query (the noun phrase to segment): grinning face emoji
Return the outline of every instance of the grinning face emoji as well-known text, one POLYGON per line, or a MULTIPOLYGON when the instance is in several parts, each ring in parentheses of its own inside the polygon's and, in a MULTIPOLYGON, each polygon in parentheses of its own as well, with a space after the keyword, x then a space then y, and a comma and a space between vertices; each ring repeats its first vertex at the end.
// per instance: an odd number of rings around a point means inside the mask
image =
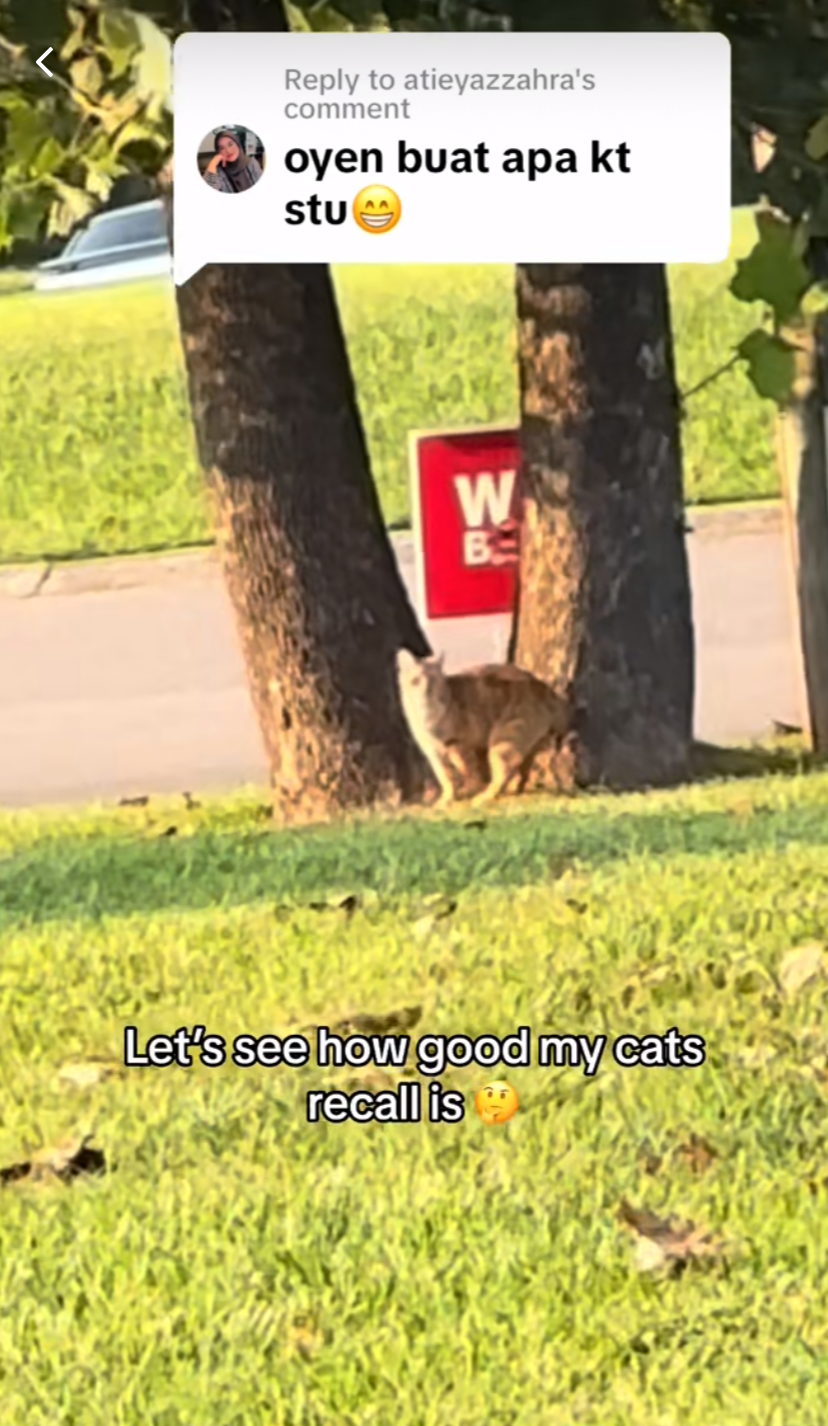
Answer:
POLYGON ((397 225, 401 216, 401 202, 394 191, 382 185, 372 185, 362 190, 356 197, 353 204, 353 215, 356 222, 365 232, 374 233, 388 232, 397 225))
POLYGON ((477 1092, 475 1099, 475 1108, 484 1123, 488 1125, 505 1123, 513 1117, 519 1108, 518 1096, 513 1088, 505 1081, 494 1081, 486 1085, 477 1092))

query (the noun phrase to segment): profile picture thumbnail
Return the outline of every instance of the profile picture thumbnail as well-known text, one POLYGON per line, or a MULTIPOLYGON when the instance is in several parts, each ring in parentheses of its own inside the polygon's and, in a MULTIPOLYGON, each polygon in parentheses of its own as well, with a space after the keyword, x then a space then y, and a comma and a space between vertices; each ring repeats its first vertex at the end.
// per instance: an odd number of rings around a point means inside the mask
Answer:
POLYGON ((264 148, 261 139, 251 130, 239 125, 223 125, 209 131, 201 141, 197 157, 198 167, 204 181, 212 188, 221 193, 238 193, 254 187, 263 175, 266 161, 264 148))

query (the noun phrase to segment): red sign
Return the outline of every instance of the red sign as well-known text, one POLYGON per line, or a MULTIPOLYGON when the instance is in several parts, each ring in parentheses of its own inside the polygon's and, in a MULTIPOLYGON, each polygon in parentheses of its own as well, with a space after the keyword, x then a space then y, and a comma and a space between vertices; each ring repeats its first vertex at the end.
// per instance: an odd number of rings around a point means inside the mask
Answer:
POLYGON ((411 439, 413 515, 420 609, 426 619, 512 613, 515 600, 522 502, 517 491, 520 462, 519 431, 483 429, 441 434, 414 434, 411 439))

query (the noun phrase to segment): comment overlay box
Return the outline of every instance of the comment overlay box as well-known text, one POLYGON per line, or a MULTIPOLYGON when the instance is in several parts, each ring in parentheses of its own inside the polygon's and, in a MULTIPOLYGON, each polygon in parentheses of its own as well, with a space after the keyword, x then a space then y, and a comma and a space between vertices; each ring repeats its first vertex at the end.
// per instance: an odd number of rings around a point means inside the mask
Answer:
MULTIPOLYGON (((717 262, 727 256, 730 234, 730 48, 720 34, 226 34, 188 33, 174 48, 174 264, 177 283, 208 262, 466 263, 717 262), (226 129, 259 146, 255 181, 234 192, 231 181, 204 178, 216 131, 226 129)), ((213 168, 223 172, 228 153, 216 152, 213 168)))

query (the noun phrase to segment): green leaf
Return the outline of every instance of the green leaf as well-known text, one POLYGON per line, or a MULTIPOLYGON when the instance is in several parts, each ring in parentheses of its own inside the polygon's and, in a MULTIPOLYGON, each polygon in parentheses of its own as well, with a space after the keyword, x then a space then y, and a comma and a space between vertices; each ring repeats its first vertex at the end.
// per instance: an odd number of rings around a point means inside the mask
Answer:
POLYGON ((6 223, 12 241, 36 239, 40 234, 49 205, 51 196, 48 190, 41 186, 11 192, 6 207, 6 223))
POLYGON ((99 22, 100 45, 109 62, 112 78, 119 78, 128 71, 141 44, 138 24, 135 16, 126 10, 106 9, 101 14, 99 22))
POLYGON ((777 324, 782 325, 791 320, 800 310, 802 299, 813 281, 801 253, 801 232, 785 219, 769 212, 757 214, 758 241, 749 255, 737 263, 737 269, 730 285, 731 294, 742 302, 761 302, 772 309, 777 324))
POLYGON ((98 60, 92 56, 87 56, 78 60, 70 66, 70 77, 73 88, 90 98, 96 99, 102 90, 103 84, 103 74, 98 60))
POLYGON ((136 117, 140 109, 140 103, 132 92, 118 98, 110 93, 103 97, 102 101, 95 112, 96 119, 104 133, 110 137, 110 142, 114 141, 114 136, 121 131, 128 121, 136 117))
POLYGON ((87 171, 85 185, 89 191, 95 191, 94 180, 89 177, 92 173, 99 175, 101 179, 111 179, 119 176, 127 171, 127 167, 118 157, 108 136, 103 134, 85 152, 82 159, 87 171))
POLYGON ((31 107, 28 101, 22 93, 16 90, 5 88, 0 91, 0 108, 9 113, 15 110, 24 109, 28 109, 31 107))
POLYGON ((324 3, 315 5, 305 10, 305 17, 309 27, 312 31, 320 33, 335 33, 352 31, 352 24, 341 11, 339 7, 324 3))
POLYGON ((87 15, 76 13, 73 26, 67 39, 57 54, 61 60, 71 60, 87 43, 87 15))
POLYGON ((51 135, 52 121, 50 113, 45 108, 39 108, 32 104, 25 104, 10 110, 9 114, 6 141, 6 148, 16 167, 21 171, 26 169, 34 156, 51 135))
POLYGON ((96 208, 96 201, 92 193, 55 179, 54 186, 59 195, 58 201, 53 204, 49 213, 49 222, 48 226, 50 234, 65 235, 96 208))
POLYGON ((303 9, 300 4, 293 4, 288 0, 283 0, 285 13, 290 32, 308 32, 311 28, 305 17, 303 9))
POLYGON ((376 24, 379 17, 377 7, 372 0, 336 0, 335 8, 349 24, 361 30, 367 30, 376 24))
POLYGON ((814 284, 803 301, 803 313, 807 319, 828 310, 828 288, 814 284))
POLYGON ((54 136, 50 136, 40 147, 30 164, 30 170, 33 177, 42 177, 57 170, 66 156, 66 151, 63 146, 54 136))
POLYGON ((747 373, 757 393, 762 397, 783 405, 790 399, 795 375, 795 359, 794 348, 782 339, 761 329, 755 329, 744 338, 736 349, 747 365, 747 373))
POLYGON ((134 91, 143 104, 148 118, 157 122, 165 110, 171 109, 172 67, 172 49, 169 39, 157 25, 145 15, 140 15, 136 17, 140 41, 140 47, 134 60, 134 91))
POLYGON ((97 169, 89 168, 87 172, 86 185, 87 191, 100 201, 104 203, 109 196, 114 182, 113 178, 97 169))
POLYGON ((113 153, 117 154, 132 143, 150 143, 160 147, 166 147, 166 141, 157 128, 134 120, 130 120, 125 123, 112 142, 113 153))
POLYGON ((817 163, 828 157, 828 115, 823 115, 816 122, 809 131, 805 140, 805 149, 807 156, 817 163))

